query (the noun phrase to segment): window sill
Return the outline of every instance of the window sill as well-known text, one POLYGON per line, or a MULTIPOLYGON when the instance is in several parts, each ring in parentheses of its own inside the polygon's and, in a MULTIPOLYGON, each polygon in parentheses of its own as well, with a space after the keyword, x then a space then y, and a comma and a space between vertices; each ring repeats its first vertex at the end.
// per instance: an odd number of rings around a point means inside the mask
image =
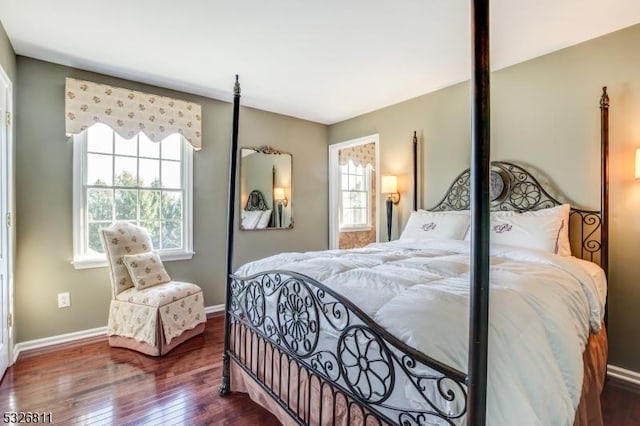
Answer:
MULTIPOLYGON (((107 267, 108 263, 105 257, 86 257, 82 258, 77 258, 70 262, 76 270, 86 269, 107 267)), ((193 251, 168 251, 164 252, 159 252, 162 261, 171 261, 188 260, 192 259, 195 254, 193 251)))
POLYGON ((372 230, 374 228, 371 226, 360 226, 356 227, 341 227, 338 232, 367 232, 372 230))
POLYGON ((74 269, 85 269, 105 267, 108 266, 106 258, 91 258, 87 257, 85 258, 79 258, 75 259, 70 262, 74 267, 74 269))

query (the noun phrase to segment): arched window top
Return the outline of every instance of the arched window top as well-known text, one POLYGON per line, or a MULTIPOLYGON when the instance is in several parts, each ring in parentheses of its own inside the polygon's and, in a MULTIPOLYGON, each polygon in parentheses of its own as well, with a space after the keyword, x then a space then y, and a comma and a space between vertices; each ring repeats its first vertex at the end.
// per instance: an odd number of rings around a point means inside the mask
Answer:
POLYGON ((86 81, 67 78, 65 92, 65 125, 67 136, 83 132, 96 122, 106 124, 122 137, 128 140, 142 131, 151 141, 158 142, 175 133, 182 135, 196 150, 201 150, 201 106, 195 103, 86 81))

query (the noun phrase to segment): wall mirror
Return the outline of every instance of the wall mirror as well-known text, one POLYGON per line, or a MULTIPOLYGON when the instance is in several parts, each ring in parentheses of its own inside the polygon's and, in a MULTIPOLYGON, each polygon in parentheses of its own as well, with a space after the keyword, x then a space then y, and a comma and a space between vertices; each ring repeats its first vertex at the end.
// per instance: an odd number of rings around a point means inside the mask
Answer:
POLYGON ((276 150, 268 146, 241 148, 240 179, 240 229, 247 230, 278 229, 293 229, 292 198, 292 154, 276 150))

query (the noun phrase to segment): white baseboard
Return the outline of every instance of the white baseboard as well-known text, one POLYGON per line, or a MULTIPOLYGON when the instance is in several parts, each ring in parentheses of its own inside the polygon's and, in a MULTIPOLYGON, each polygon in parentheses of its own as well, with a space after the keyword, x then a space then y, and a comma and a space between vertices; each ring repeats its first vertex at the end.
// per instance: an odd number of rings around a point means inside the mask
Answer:
MULTIPOLYGON (((12 364, 16 362, 21 352, 37 349, 45 347, 67 343, 83 339, 106 335, 107 326, 95 328, 53 336, 17 343, 13 348, 13 360, 12 364)), ((224 311, 225 304, 219 304, 205 307, 205 313, 210 314, 224 311)))
POLYGON ((221 312, 225 311, 224 310, 225 306, 224 304, 220 304, 218 305, 214 305, 206 307, 205 308, 205 313, 207 314, 211 314, 221 312))
POLYGON ((17 360, 21 352, 37 349, 49 346, 72 342, 77 340, 100 336, 105 335, 107 330, 107 326, 95 328, 53 336, 17 343, 13 349, 13 363, 17 360))
POLYGON ((636 386, 640 386, 640 373, 612 365, 607 365, 607 374, 608 376, 630 384, 636 386))

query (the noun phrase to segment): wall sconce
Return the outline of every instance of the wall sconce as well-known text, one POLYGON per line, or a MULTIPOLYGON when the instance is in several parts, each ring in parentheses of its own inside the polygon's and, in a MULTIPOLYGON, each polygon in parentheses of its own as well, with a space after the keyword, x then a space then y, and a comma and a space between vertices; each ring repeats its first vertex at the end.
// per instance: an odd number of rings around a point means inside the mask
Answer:
POLYGON ((636 149, 635 164, 635 177, 636 179, 640 179, 640 148, 638 149, 636 149))
POLYGON ((282 202, 285 207, 288 205, 288 200, 286 196, 285 189, 286 188, 279 187, 275 187, 274 190, 274 200, 282 202))
POLYGON ((387 212, 387 226, 388 240, 391 241, 392 219, 393 204, 398 204, 400 200, 400 195, 397 189, 397 176, 381 176, 381 194, 387 194, 386 206, 387 212))
POLYGON ((273 187, 273 198, 277 204, 278 224, 279 227, 283 227, 283 204, 285 208, 288 204, 288 200, 285 192, 285 188, 279 187, 273 187))

